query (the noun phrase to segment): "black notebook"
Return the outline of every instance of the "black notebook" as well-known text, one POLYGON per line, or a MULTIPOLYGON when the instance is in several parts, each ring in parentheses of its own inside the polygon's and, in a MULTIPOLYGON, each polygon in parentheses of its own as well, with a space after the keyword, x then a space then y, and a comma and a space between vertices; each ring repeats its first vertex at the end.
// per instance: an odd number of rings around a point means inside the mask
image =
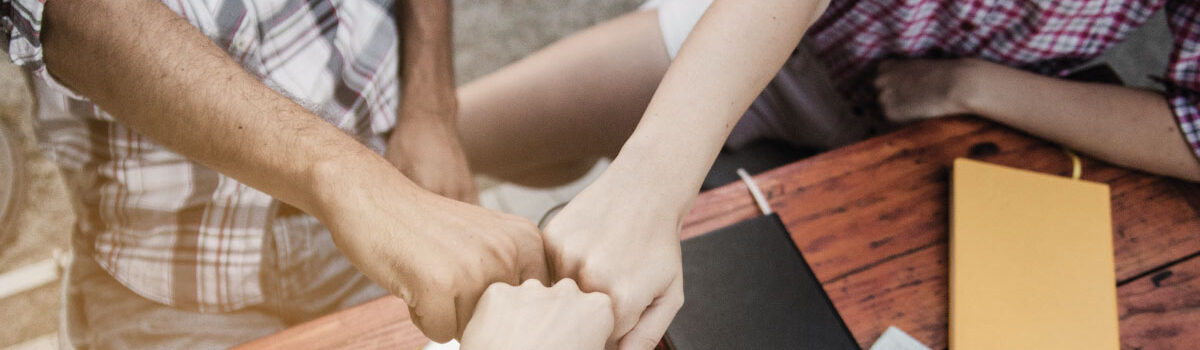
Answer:
POLYGON ((666 333, 666 342, 673 350, 736 349, 768 349, 825 350, 860 349, 816 278, 791 239, 785 227, 776 215, 768 215, 743 222, 682 242, 684 282, 686 301, 666 333))

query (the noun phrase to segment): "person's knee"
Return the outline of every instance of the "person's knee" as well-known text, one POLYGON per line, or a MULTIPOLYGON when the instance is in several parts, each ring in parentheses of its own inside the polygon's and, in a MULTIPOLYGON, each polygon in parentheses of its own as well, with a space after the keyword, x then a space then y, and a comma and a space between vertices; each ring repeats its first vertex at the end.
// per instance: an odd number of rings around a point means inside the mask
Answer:
POLYGON ((582 178, 595 166, 599 158, 590 158, 586 159, 572 160, 540 165, 533 167, 490 175, 496 176, 502 179, 519 185, 533 187, 551 187, 564 185, 582 178))

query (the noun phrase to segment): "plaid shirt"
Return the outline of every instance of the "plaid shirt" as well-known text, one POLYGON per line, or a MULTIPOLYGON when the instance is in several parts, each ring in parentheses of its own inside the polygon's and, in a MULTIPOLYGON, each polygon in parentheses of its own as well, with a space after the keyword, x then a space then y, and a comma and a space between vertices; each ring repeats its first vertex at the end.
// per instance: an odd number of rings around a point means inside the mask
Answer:
POLYGON ((1166 102, 1174 113, 1184 137, 1200 157, 1200 1, 1192 0, 833 0, 827 11, 808 31, 806 39, 814 45, 818 56, 827 66, 836 88, 865 114, 881 116, 872 82, 875 66, 884 58, 957 57, 976 57, 1046 75, 1059 76, 1101 54, 1164 6, 1174 39, 1174 47, 1164 79, 1166 102))
MULTIPOLYGON (((44 71, 39 39, 44 0, 0 0, 0 23, 8 32, 0 42, 15 63, 33 72, 35 89, 39 100, 38 119, 40 138, 50 155, 65 169, 79 171, 83 178, 76 194, 83 207, 77 230, 91 242, 94 259, 121 283, 148 299, 188 310, 228 312, 263 302, 259 272, 264 238, 280 205, 272 197, 197 164, 128 129, 102 110, 59 85, 44 71)), ((390 0, 163 0, 165 4, 200 30, 249 71, 277 90, 299 101, 333 124, 354 135, 378 153, 385 149, 385 134, 393 127, 398 103, 397 40, 390 0)))
MULTIPOLYGON (((0 39, 13 61, 34 73, 39 100, 40 138, 63 168, 80 171, 86 180, 78 195, 87 210, 78 223, 80 232, 93 240, 95 259, 122 283, 149 299, 183 308, 210 311, 234 310, 263 301, 258 274, 263 236, 278 205, 269 196, 195 164, 114 122, 112 118, 56 83, 45 73, 38 39, 43 5, 39 0, 0 0, 0 24, 9 34, 0 39)), ((1200 58, 1200 14, 1195 3, 1181 0, 1097 1, 1071 0, 914 0, 833 1, 827 12, 808 33, 822 60, 828 65, 837 86, 856 105, 877 109, 870 81, 874 65, 885 57, 979 57, 1049 75, 1059 75, 1103 52, 1165 5, 1176 42, 1166 79, 1166 97, 1187 139, 1200 155, 1200 84, 1196 75, 1200 58)), ((395 31, 387 0, 248 1, 244 0, 166 0, 168 6, 195 25, 245 67, 285 93, 309 101, 329 122, 353 133, 378 152, 384 148, 383 134, 393 126, 398 98, 395 31)))

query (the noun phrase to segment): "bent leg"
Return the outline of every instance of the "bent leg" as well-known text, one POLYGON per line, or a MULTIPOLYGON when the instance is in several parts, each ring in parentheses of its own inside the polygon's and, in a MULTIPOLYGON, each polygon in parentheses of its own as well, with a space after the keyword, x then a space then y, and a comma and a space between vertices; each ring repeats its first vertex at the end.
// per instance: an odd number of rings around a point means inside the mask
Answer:
POLYGON ((582 174, 596 158, 615 155, 635 128, 670 62, 659 28, 656 10, 630 13, 565 38, 519 61, 459 88, 460 109, 458 127, 463 144, 474 171, 528 185, 545 186, 569 181, 582 174))
POLYGON ((205 313, 178 309, 146 299, 129 290, 100 268, 90 255, 78 253, 81 245, 77 243, 75 256, 64 283, 65 295, 62 313, 63 317, 64 348, 87 349, 219 349, 228 348, 284 329, 286 325, 281 320, 265 310, 255 307, 227 313, 205 313))

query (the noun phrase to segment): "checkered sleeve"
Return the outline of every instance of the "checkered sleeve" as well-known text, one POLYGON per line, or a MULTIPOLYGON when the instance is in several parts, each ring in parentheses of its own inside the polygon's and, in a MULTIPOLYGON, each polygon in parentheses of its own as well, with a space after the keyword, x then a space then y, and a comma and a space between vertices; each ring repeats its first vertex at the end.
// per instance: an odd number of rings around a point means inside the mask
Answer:
POLYGON ((43 13, 45 6, 45 1, 60 1, 58 0, 0 0, 0 27, 4 32, 0 37, 0 49, 7 53, 11 62, 31 72, 35 78, 44 80, 48 87, 63 93, 71 97, 78 97, 72 91, 60 84, 50 76, 44 65, 42 45, 40 39, 43 21, 43 13))
POLYGON ((1167 3, 1166 11, 1168 18, 1168 23, 1174 37, 1174 46, 1165 80, 1166 94, 1168 102, 1180 125, 1181 131, 1197 156, 1200 157, 1200 4, 1192 0, 1174 0, 1167 3))

